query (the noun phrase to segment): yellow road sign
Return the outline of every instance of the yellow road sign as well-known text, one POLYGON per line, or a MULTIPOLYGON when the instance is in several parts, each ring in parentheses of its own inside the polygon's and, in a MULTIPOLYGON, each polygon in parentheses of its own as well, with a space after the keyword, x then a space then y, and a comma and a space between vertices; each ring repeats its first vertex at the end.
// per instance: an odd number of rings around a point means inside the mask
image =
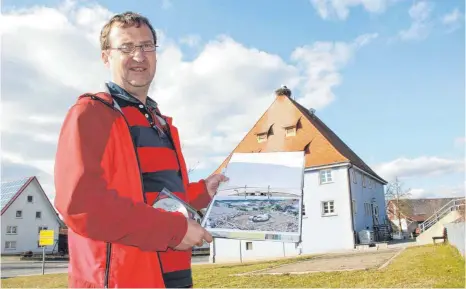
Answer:
POLYGON ((39 245, 42 246, 46 246, 53 245, 54 243, 54 230, 41 230, 40 233, 39 245))

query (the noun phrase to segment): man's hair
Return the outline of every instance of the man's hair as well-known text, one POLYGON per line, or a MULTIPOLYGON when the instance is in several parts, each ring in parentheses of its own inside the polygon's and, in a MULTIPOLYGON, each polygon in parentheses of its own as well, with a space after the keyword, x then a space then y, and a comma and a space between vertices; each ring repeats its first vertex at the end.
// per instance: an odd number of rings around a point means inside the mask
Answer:
POLYGON ((157 42, 156 32, 150 22, 147 18, 139 14, 134 12, 129 11, 120 14, 114 15, 103 27, 101 31, 100 37, 100 41, 101 49, 104 50, 108 48, 110 44, 109 43, 109 34, 114 24, 125 28, 134 26, 139 27, 142 25, 147 25, 150 29, 152 33, 155 45, 157 42))

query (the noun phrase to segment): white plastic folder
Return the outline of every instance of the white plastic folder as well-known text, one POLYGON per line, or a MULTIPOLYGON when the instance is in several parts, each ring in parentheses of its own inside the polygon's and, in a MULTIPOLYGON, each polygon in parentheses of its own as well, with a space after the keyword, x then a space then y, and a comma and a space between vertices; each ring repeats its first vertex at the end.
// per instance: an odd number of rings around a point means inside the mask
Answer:
POLYGON ((270 241, 289 242, 296 243, 301 241, 303 185, 305 156, 303 151, 297 152, 245 153, 237 153, 233 154, 224 172, 229 181, 220 185, 217 193, 209 205, 201 223, 214 237, 232 239, 270 241))
POLYGON ((202 213, 198 211, 187 203, 180 199, 176 195, 166 188, 164 188, 159 194, 154 203, 153 207, 162 209, 166 211, 173 212, 179 212, 183 214, 187 218, 195 220, 199 223, 203 222, 202 221, 202 213))

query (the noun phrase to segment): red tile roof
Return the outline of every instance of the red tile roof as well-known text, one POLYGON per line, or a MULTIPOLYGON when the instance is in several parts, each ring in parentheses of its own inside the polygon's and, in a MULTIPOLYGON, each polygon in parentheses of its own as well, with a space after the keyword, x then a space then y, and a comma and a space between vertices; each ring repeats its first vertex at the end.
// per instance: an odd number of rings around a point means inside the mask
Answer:
POLYGON ((232 154, 238 152, 244 153, 253 152, 296 151, 301 151, 306 150, 305 161, 305 167, 308 168, 341 163, 351 163, 384 183, 387 183, 379 176, 327 126, 315 115, 284 93, 279 93, 273 102, 247 134, 244 137, 230 154, 213 173, 218 173, 226 166, 232 154), (291 125, 297 126, 296 136, 285 136, 285 128, 291 125), (267 140, 263 142, 258 142, 257 138, 257 134, 269 131, 267 140))

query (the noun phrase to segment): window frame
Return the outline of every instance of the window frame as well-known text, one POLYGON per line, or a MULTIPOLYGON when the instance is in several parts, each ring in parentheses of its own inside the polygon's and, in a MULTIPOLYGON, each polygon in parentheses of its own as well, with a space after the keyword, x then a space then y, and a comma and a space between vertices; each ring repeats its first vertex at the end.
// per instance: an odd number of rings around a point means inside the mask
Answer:
POLYGON ((320 185, 329 184, 334 182, 333 174, 333 170, 331 169, 322 169, 320 170, 319 171, 319 183, 320 185), (322 180, 322 177, 325 176, 325 181, 322 180), (329 178, 329 174, 330 176, 330 181, 329 178))
POLYGON ((326 201, 321 201, 321 215, 324 217, 331 216, 335 216, 337 215, 335 207, 335 201, 333 200, 324 200, 326 201), (326 204, 328 204, 328 211, 327 213, 325 212, 326 208, 326 204), (332 206, 332 209, 330 209, 330 206, 332 206))
POLYGON ((4 246, 5 250, 16 250, 17 248, 17 241, 8 240, 10 241, 6 241, 4 242, 4 246), (11 244, 10 247, 7 247, 7 243, 12 244, 14 244, 14 247, 11 247, 11 244))
POLYGON ((18 226, 16 225, 8 225, 6 229, 6 235, 17 235, 18 233, 18 226), (14 230, 15 232, 13 232, 13 228, 15 228, 15 230, 14 230))

